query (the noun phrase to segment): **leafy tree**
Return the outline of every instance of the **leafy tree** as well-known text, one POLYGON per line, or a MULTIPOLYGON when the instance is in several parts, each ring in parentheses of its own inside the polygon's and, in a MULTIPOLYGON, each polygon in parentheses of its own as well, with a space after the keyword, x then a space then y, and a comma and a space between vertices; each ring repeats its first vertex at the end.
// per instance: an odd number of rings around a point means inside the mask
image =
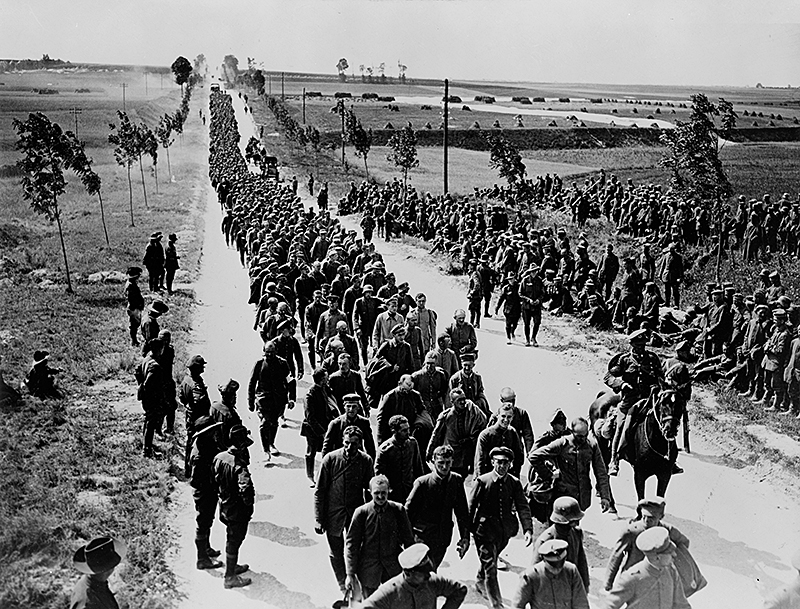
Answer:
POLYGON ((194 72, 199 74, 207 69, 207 64, 205 54, 201 53, 197 55, 194 61, 194 72))
POLYGON ((134 221, 132 192, 131 167, 138 157, 137 147, 138 148, 136 129, 125 112, 117 111, 117 113, 120 123, 119 127, 113 123, 108 124, 111 132, 108 137, 108 142, 115 146, 114 150, 114 154, 117 164, 126 168, 127 178, 129 186, 129 203, 131 223, 131 227, 135 226, 134 221))
POLYGON ((350 110, 346 112, 345 123, 347 138, 354 147, 356 156, 363 158, 367 175, 369 177, 367 158, 370 151, 373 140, 372 130, 367 131, 363 127, 360 121, 356 116, 354 111, 350 110))
POLYGON ((14 118, 13 125, 19 137, 15 147, 25 156, 16 163, 24 173, 21 183, 25 200, 30 201, 32 209, 57 224, 65 268, 68 292, 73 293, 58 199, 65 191, 67 182, 64 177, 64 169, 69 168, 73 158, 73 152, 68 139, 58 124, 52 122, 42 113, 30 113, 26 122, 14 118))
POLYGON ((252 80, 254 87, 257 91, 259 95, 263 95, 265 90, 266 80, 264 74, 262 70, 255 70, 252 76, 252 80))
POLYGON ((193 69, 192 65, 184 56, 180 56, 171 64, 171 70, 175 78, 175 82, 183 88, 183 85, 188 81, 193 69))
POLYGON ((159 124, 155 130, 155 135, 158 141, 165 150, 167 157, 169 178, 171 179, 171 168, 169 152, 170 147, 174 141, 172 137, 173 128, 171 115, 165 113, 160 119, 159 124))
POLYGON ((388 143, 391 150, 386 159, 401 170, 403 174, 403 181, 404 203, 407 193, 407 186, 408 172, 419 165, 419 161, 417 157, 417 140, 415 132, 412 127, 407 126, 392 136, 388 143))
POLYGON ((225 78, 228 83, 234 83, 238 75, 238 59, 233 55, 229 54, 224 57, 222 66, 225 78))
POLYGON ((78 174, 88 194, 92 195, 96 194, 99 200, 101 215, 101 221, 103 228, 106 245, 110 244, 104 213, 104 208, 101 191, 102 181, 98 174, 92 170, 92 159, 88 157, 85 152, 85 143, 80 141, 72 132, 68 131, 66 135, 71 151, 72 157, 70 161, 70 165, 74 171, 78 174))
POLYGON ((305 135, 308 142, 311 143, 315 151, 318 151, 321 138, 319 130, 311 125, 307 125, 305 128, 305 135))
POLYGON ((718 231, 717 265, 716 274, 719 281, 722 254, 721 235, 725 217, 729 210, 727 201, 734 192, 719 155, 736 123, 737 116, 731 103, 722 98, 715 105, 703 94, 691 95, 692 105, 689 121, 678 121, 674 129, 664 131, 660 139, 667 149, 660 163, 670 171, 673 190, 682 198, 695 200, 708 209, 718 231))
POLYGON ((364 64, 360 64, 359 67, 359 69, 361 76, 362 83, 363 82, 367 81, 366 80, 364 72, 365 72, 365 66, 364 64))
POLYGON ((342 82, 346 82, 346 73, 345 73, 349 66, 349 64, 346 58, 342 58, 337 62, 336 66, 338 73, 339 80, 342 82))
POLYGON ((518 182, 523 182, 526 172, 526 168, 519 151, 514 145, 501 136, 489 135, 486 137, 490 147, 490 159, 489 166, 493 169, 497 169, 500 178, 507 180, 509 186, 513 186, 518 182))

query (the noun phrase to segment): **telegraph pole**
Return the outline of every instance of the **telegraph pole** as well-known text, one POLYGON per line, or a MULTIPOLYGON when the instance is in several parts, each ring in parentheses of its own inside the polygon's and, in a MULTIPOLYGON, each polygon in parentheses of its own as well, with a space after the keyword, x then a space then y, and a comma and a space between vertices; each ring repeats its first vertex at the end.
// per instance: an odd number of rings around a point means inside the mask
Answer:
POLYGON ((74 116, 75 132, 76 139, 78 136, 78 115, 82 114, 82 109, 80 108, 74 107, 69 110, 70 111, 68 112, 74 116))
POLYGON ((304 86, 302 96, 302 121, 304 125, 306 122, 306 90, 304 86))
POLYGON ((121 86, 123 95, 123 111, 126 111, 126 94, 125 96, 126 88, 128 87, 127 83, 123 83, 119 86, 121 86))
POLYGON ((346 164, 345 163, 345 109, 344 102, 341 98, 339 101, 339 108, 341 119, 341 128, 342 150, 342 165, 346 164))
POLYGON ((443 188, 444 194, 448 194, 448 128, 449 106, 449 80, 445 78, 444 83, 444 130, 443 153, 443 188))

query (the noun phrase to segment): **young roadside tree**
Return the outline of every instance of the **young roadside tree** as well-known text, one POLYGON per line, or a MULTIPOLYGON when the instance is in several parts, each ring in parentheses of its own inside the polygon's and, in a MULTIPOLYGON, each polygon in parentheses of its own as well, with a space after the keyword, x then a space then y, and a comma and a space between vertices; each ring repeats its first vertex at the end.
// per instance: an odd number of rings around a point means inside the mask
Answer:
POLYGON ((405 202, 407 195, 407 184, 409 171, 419 165, 419 161, 417 157, 417 140, 415 132, 412 127, 407 126, 392 136, 388 143, 391 150, 386 159, 401 170, 403 174, 403 197, 405 202))
POLYGON ((490 168, 498 170, 499 177, 506 180, 510 187, 514 187, 518 182, 522 182, 526 174, 526 168, 519 151, 513 144, 501 136, 489 134, 486 139, 490 147, 490 159, 489 164, 490 168))
POLYGON ((308 124, 304 129, 307 141, 312 144, 313 149, 317 152, 319 150, 319 146, 321 138, 319 130, 314 127, 308 124))
POLYGON ((348 110, 345 119, 346 130, 348 139, 355 149, 356 156, 363 158, 367 175, 369 179, 367 159, 373 140, 372 130, 367 131, 363 127, 360 121, 356 116, 354 111, 348 110))
POLYGON ((672 186, 677 194, 687 200, 696 200, 708 209, 717 231, 717 256, 716 281, 720 281, 720 275, 725 217, 729 211, 728 199, 734 193, 720 157, 720 153, 736 123, 737 116, 731 103, 721 97, 716 105, 703 94, 691 95, 692 105, 689 121, 677 121, 674 129, 664 131, 660 139, 667 149, 661 160, 661 165, 670 170, 672 186))
POLYGON ((19 137, 15 147, 25 156, 16 163, 24 173, 21 183, 25 199, 30 201, 32 209, 57 224, 65 268, 68 293, 73 292, 58 199, 65 191, 67 183, 62 170, 69 167, 73 154, 70 144, 60 126, 52 122, 42 113, 30 113, 26 122, 14 118, 13 125, 19 137))
POLYGON ((142 123, 138 126, 140 145, 142 153, 150 157, 153 165, 156 188, 156 194, 158 194, 158 172, 157 168, 158 156, 158 140, 153 130, 151 130, 146 124, 142 123))
POLYGON ((145 207, 149 210, 142 159, 142 155, 152 153, 152 143, 156 143, 155 150, 157 154, 157 141, 149 128, 146 124, 141 123, 134 126, 134 139, 133 144, 135 153, 140 169, 141 181, 143 192, 145 207))
POLYGON ((183 86, 188 81, 193 69, 192 65, 184 56, 180 56, 171 64, 171 70, 175 78, 175 82, 181 86, 181 90, 183 91, 183 86))
POLYGON ((159 143, 166 151, 168 167, 168 181, 171 181, 172 177, 169 150, 170 147, 174 141, 172 137, 173 126, 172 123, 172 117, 166 112, 160 119, 159 123, 155 130, 155 135, 159 143))
POLYGON ((235 83, 238 76, 238 67, 239 61, 234 55, 230 54, 224 57, 222 67, 224 76, 229 85, 235 83))
POLYGON ((114 122, 109 124, 111 132, 108 137, 108 142, 115 146, 114 151, 114 156, 118 165, 126 168, 127 178, 129 186, 129 207, 130 211, 131 227, 135 226, 134 220, 132 192, 131 167, 138 157, 138 140, 135 127, 125 112, 116 111, 120 122, 119 128, 114 122))
POLYGON ((69 165, 79 176, 88 194, 98 196, 101 214, 101 221, 104 233, 106 244, 110 244, 104 213, 104 206, 101 191, 102 181, 98 174, 92 170, 92 159, 87 156, 85 152, 85 143, 78 140, 74 133, 67 131, 65 135, 71 150, 71 157, 69 165))

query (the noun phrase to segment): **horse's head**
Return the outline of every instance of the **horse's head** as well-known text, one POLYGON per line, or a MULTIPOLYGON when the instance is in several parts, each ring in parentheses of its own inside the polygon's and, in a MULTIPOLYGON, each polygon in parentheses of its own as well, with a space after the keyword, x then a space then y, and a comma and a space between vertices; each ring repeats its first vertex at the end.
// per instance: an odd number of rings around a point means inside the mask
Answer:
POLYGON ((683 398, 677 391, 670 389, 666 389, 659 392, 655 399, 655 409, 659 427, 663 435, 666 439, 671 441, 676 438, 683 415, 685 407, 685 402, 683 398))

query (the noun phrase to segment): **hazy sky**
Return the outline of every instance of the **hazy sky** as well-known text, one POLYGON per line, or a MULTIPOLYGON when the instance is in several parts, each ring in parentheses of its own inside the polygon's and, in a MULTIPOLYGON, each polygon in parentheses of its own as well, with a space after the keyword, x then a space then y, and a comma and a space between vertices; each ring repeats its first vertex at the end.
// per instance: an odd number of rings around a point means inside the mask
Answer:
POLYGON ((244 66, 249 55, 271 70, 332 72, 339 57, 347 58, 355 74, 360 64, 376 66, 385 61, 387 75, 396 75, 398 60, 407 65, 409 77, 577 82, 707 85, 800 85, 800 0, 544 0, 375 0, 195 1, 151 0, 0 0, 0 58, 37 58, 44 54, 73 61, 168 65, 180 54, 192 59, 202 51, 215 66, 225 54, 234 53, 244 66))

